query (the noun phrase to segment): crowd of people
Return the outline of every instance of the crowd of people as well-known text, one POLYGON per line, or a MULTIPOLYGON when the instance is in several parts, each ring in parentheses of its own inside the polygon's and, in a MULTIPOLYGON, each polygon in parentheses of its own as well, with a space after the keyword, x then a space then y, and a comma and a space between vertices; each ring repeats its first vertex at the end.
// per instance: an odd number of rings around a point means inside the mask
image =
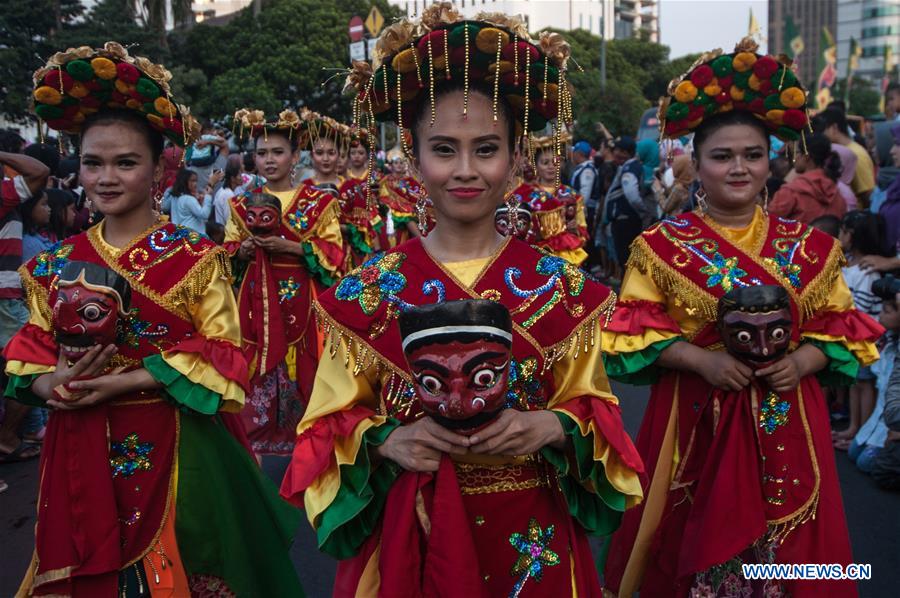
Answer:
POLYGON ((745 579, 738 574, 745 563, 852 563, 834 457, 837 448, 885 488, 900 489, 900 283, 889 274, 900 266, 900 87, 888 90, 886 128, 854 129, 839 102, 807 120, 806 94, 792 69, 745 39, 730 53, 711 53, 673 82, 660 107, 660 140, 605 135, 595 143, 570 139, 571 91, 565 77, 569 48, 557 33, 532 40, 519 20, 495 13, 466 22, 448 5, 436 4, 413 23, 402 21, 384 31, 376 64, 354 63, 347 80, 357 122, 343 123, 305 108, 270 114, 240 107, 223 127, 199 123, 172 98, 165 69, 114 44, 61 52, 35 74, 35 114, 61 138, 28 143, 11 130, 0 135, 4 172, 0 218, 0 329, 6 375, 0 461, 42 459, 35 552, 21 589, 29 595, 295 596, 303 591, 287 552, 303 510, 316 533, 320 550, 340 560, 334 595, 504 595, 781 596, 856 595, 853 581, 745 579), (633 445, 607 378, 651 386, 651 401, 633 445), (279 490, 257 467, 267 454, 291 458, 279 490), (378 148, 377 123, 398 124, 396 147, 378 148), (587 536, 611 536, 599 573, 588 542, 587 536), (60 158, 61 139, 73 140, 73 152, 60 158))

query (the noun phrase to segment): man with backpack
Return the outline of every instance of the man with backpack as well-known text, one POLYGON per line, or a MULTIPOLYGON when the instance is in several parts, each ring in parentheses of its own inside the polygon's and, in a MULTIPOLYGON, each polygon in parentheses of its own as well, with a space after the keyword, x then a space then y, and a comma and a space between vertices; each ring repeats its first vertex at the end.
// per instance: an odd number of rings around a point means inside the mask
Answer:
POLYGON ((574 145, 572 151, 572 161, 575 165, 571 178, 571 185, 584 199, 585 215, 588 226, 588 240, 585 250, 589 253, 589 263, 597 263, 598 258, 596 248, 594 227, 602 198, 602 180, 591 158, 591 147, 587 141, 581 140, 574 145))
POLYGON ((636 157, 636 142, 630 137, 621 137, 615 140, 613 148, 613 159, 619 166, 605 199, 606 220, 610 223, 610 227, 617 260, 624 267, 628 260, 630 244, 651 220, 651 211, 645 200, 645 187, 642 183, 643 177, 642 163, 636 157))

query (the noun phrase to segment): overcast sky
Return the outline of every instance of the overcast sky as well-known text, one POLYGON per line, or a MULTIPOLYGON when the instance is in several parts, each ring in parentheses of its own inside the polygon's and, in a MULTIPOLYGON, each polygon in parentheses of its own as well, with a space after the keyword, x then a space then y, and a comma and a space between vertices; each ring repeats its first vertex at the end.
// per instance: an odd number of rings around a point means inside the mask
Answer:
MULTIPOLYGON (((747 34, 749 22, 749 13, 751 8, 760 25, 764 41, 767 35, 767 0, 659 0, 661 42, 671 48, 671 57, 675 58, 691 53, 701 52, 720 47, 727 52, 733 50, 734 45, 747 34)), ((765 50, 766 46, 763 42, 760 49, 765 50)))

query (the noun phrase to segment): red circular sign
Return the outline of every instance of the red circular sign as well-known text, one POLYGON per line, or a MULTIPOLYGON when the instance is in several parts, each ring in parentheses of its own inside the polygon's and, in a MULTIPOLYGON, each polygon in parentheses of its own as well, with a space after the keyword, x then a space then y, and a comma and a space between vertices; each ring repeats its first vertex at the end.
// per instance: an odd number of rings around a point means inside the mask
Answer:
POLYGON ((357 42, 363 40, 364 24, 362 18, 358 16, 351 17, 349 24, 349 37, 352 42, 357 42))

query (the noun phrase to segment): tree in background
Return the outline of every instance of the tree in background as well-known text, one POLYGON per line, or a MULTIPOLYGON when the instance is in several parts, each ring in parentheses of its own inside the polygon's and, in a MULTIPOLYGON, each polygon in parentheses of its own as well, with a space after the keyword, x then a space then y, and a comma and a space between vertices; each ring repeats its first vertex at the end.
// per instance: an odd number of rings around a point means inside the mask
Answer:
MULTIPOLYGON (((881 94, 876 85, 867 79, 859 77, 854 77, 849 91, 848 104, 847 110, 848 114, 866 117, 870 117, 881 113, 880 106, 881 94)), ((844 78, 836 81, 833 91, 833 96, 837 98, 843 98, 848 80, 844 78)))

